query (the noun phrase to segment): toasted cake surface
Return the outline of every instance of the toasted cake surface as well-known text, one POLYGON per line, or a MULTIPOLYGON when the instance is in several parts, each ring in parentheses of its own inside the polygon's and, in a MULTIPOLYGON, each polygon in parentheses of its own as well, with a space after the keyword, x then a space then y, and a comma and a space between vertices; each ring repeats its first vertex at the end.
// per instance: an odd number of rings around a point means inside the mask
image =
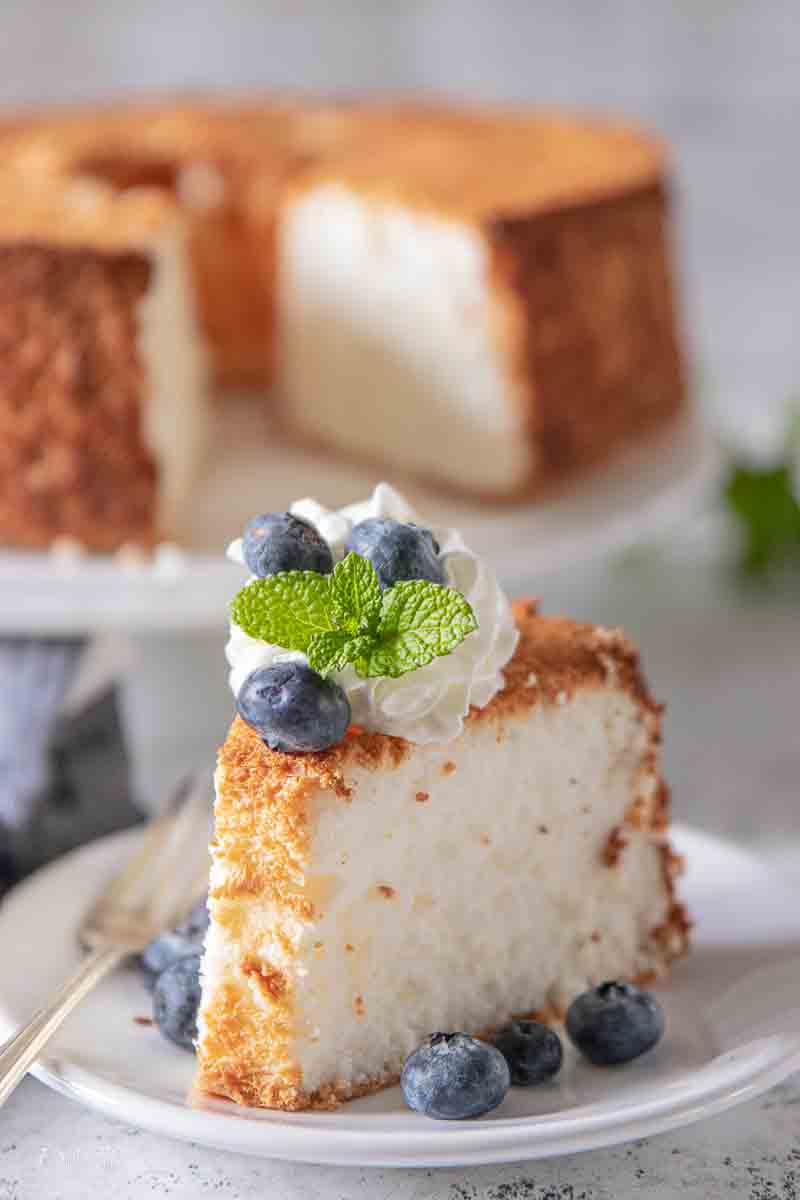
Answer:
POLYGON ((659 711, 646 694, 632 648, 619 633, 536 617, 522 609, 520 648, 509 666, 507 686, 483 712, 473 712, 457 742, 426 748, 358 730, 329 752, 297 756, 274 754, 237 718, 220 754, 211 893, 212 926, 206 948, 199 1048, 202 1087, 245 1103, 290 1108, 326 1106, 396 1080, 405 1055, 432 1029, 459 1027, 478 1034, 515 1011, 559 1011, 589 979, 657 974, 686 944, 686 919, 671 890, 675 864, 665 839, 667 793, 657 769, 659 711))
POLYGON ((571 471, 605 460, 642 434, 674 419, 687 402, 671 267, 668 197, 663 182, 654 181, 651 186, 531 220, 505 219, 494 224, 492 236, 497 272, 506 279, 524 316, 517 345, 516 369, 534 388, 532 422, 544 480, 562 478, 571 471))
POLYGON ((556 114, 427 107, 378 111, 364 121, 361 137, 352 135, 338 154, 310 167, 297 181, 300 189, 333 179, 364 193, 432 208, 447 215, 481 220, 524 217, 622 195, 660 183, 666 171, 666 153, 657 139, 629 125, 556 114))
POLYGON ((36 182, 22 171, 0 171, 0 241, 6 269, 14 275, 2 298, 7 320, 26 339, 8 347, 0 390, 0 405, 19 413, 8 464, 0 483, 8 497, 0 537, 17 545, 45 546, 64 536, 94 550, 114 550, 127 543, 146 545, 173 532, 205 449, 207 388, 206 353, 196 326, 187 270, 185 228, 181 213, 171 198, 148 189, 120 193, 96 183, 53 179, 36 182), (69 392, 73 412, 69 422, 54 416, 63 409, 69 392))
POLYGON ((153 539, 156 505, 155 464, 143 437, 140 398, 143 385, 142 366, 138 351, 137 307, 148 286, 150 269, 147 257, 137 253, 106 254, 87 249, 23 242, 4 244, 0 227, 0 337, 3 343, 3 370, 0 382, 0 458, 0 538, 18 545, 44 546, 60 535, 100 548, 112 548, 126 541, 147 543, 153 539))
POLYGON ((261 105, 198 99, 191 101, 136 102, 100 107, 83 106, 39 114, 30 126, 0 137, 4 157, 33 179, 78 180, 98 184, 120 195, 149 198, 152 202, 182 207, 189 224, 189 242, 198 315, 213 348, 217 381, 224 386, 262 386, 269 381, 271 298, 264 284, 270 269, 260 261, 270 253, 271 224, 279 186, 293 161, 290 139, 293 104, 276 100, 261 105), (259 219, 252 222, 248 197, 252 189, 258 200, 251 210, 259 219))

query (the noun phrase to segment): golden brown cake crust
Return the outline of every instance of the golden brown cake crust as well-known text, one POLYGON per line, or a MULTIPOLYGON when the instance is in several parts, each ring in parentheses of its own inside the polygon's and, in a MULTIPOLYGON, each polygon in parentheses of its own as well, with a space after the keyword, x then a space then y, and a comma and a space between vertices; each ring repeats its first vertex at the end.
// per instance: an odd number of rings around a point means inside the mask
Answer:
POLYGON ((137 349, 137 304, 147 288, 150 270, 146 256, 136 253, 113 253, 24 242, 3 245, 0 233, 0 342, 2 346, 2 372, 0 376, 0 540, 22 546, 45 547, 61 536, 100 550, 113 549, 126 542, 148 544, 154 537, 155 468, 143 441, 141 425, 142 368, 137 349))
POLYGON ((310 164, 296 182, 300 191, 322 182, 342 183, 377 200, 406 203, 450 217, 478 221, 524 218, 626 195, 659 182, 666 172, 666 152, 660 140, 632 125, 554 112, 410 104, 401 107, 378 106, 371 111, 352 110, 350 123, 331 156, 310 164))
POLYGON ((574 204, 534 217, 501 217, 492 223, 490 235, 497 270, 516 297, 524 314, 514 363, 530 406, 523 419, 540 455, 540 473, 534 484, 541 487, 572 472, 609 459, 621 446, 675 418, 685 404, 686 394, 670 267, 667 191, 664 182, 656 178, 649 186, 587 204, 574 204))
POLYGON ((213 349, 217 382, 226 387, 263 386, 270 381, 267 339, 272 319, 272 298, 264 283, 269 271, 262 259, 271 255, 272 227, 278 188, 294 160, 289 141, 294 104, 277 97, 261 103, 186 97, 98 106, 71 106, 31 113, 29 125, 0 135, 3 160, 34 180, 87 181, 123 196, 148 195, 179 204, 188 220, 189 247, 199 319, 213 349), (196 202, 186 192, 191 169, 211 182, 210 203, 196 202), (258 175, 261 204, 252 208, 259 220, 251 221, 248 197, 258 175))
MULTIPOLYGON (((345 1101, 397 1083, 396 1073, 353 1084, 333 1081, 310 1093, 304 1089, 297 1069, 291 1066, 292 988, 280 971, 264 976, 260 958, 248 968, 247 933, 242 924, 242 900, 251 895, 307 920, 313 917, 313 905, 302 888, 307 858, 306 802, 320 788, 334 793, 344 805, 351 799, 346 780, 349 769, 392 770, 415 748, 404 740, 353 728, 342 743, 325 752, 293 756, 269 750, 255 732, 237 716, 220 751, 214 855, 224 866, 224 882, 211 888, 213 916, 243 948, 245 972, 264 993, 267 1004, 253 1004, 234 986, 222 983, 204 1013, 205 1029, 199 1048, 199 1088, 246 1105, 286 1109, 330 1109, 345 1101), (264 1069, 265 1046, 278 1070, 264 1069)), ((536 601, 520 600, 513 606, 521 636, 517 651, 505 670, 506 686, 483 711, 472 710, 467 721, 496 721, 499 727, 539 704, 564 704, 580 689, 606 686, 610 671, 643 712, 652 740, 643 765, 655 767, 661 707, 652 700, 640 672, 637 652, 621 631, 538 615, 536 601)), ((662 845, 663 879, 668 900, 666 919, 649 935, 663 969, 687 949, 689 924, 685 910, 675 896, 674 881, 682 866, 665 840, 662 845)), ((650 804, 634 801, 625 819, 626 828, 651 830, 659 840, 665 835, 669 794, 662 779, 650 804)), ((609 832, 607 868, 614 871, 625 834, 619 827, 609 832)), ((543 1016, 550 1021, 564 1016, 555 1010, 543 1016)), ((288 936, 283 947, 290 959, 293 953, 288 936)), ((651 973, 637 981, 650 982, 651 973)))

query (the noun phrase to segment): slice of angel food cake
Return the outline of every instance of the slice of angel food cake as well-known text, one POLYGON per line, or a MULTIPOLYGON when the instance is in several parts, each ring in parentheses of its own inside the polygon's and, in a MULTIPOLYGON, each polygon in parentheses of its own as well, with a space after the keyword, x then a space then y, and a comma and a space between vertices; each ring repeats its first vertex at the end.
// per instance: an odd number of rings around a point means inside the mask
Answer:
POLYGON ((229 551, 253 573, 233 602, 228 656, 238 713, 218 757, 209 911, 197 1036, 200 1089, 248 1105, 285 1109, 326 1108, 397 1082, 402 1073, 407 1102, 433 1116, 475 1115, 497 1104, 511 1081, 544 1079, 560 1061, 560 1041, 554 1032, 520 1014, 567 1021, 568 1034, 592 1061, 621 1061, 651 1046, 664 1028, 659 1005, 636 986, 658 977, 687 946, 688 920, 673 888, 679 864, 667 841, 668 792, 658 766, 660 710, 640 675, 637 652, 622 632, 540 614, 534 601, 508 602, 488 564, 472 553, 455 530, 423 527, 402 497, 382 483, 368 500, 334 512, 305 499, 287 512, 256 516, 229 551))

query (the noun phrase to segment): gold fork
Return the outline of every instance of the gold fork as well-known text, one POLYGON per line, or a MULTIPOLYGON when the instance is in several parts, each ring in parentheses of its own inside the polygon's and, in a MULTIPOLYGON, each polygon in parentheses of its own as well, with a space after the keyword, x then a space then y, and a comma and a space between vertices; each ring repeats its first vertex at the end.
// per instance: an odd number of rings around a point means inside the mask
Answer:
POLYGON ((207 886, 208 848, 211 808, 208 781, 198 774, 187 777, 163 812, 146 826, 141 845, 90 908, 79 927, 79 941, 88 952, 78 968, 46 1006, 0 1047, 0 1106, 6 1101, 71 1011, 108 974, 127 957, 142 950, 156 935, 184 918, 207 886))

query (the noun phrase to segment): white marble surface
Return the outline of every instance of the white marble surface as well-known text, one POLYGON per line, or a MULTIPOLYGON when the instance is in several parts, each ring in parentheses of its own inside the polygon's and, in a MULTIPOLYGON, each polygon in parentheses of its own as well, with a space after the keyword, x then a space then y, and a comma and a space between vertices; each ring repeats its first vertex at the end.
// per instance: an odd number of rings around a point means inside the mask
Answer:
MULTIPOLYGON (((800 1195, 800 1077, 754 1103, 696 1127, 625 1147, 547 1162, 469 1170, 378 1172, 264 1163, 167 1141, 97 1117, 29 1079, 0 1116, 0 1200, 46 1197, 50 1200, 83 1200, 88 1196, 193 1198, 200 1196, 389 1200, 608 1200, 641 1195, 699 1197, 748 1196, 755 1200, 792 1200, 800 1195)), ((642 646, 645 665, 659 695, 670 703, 665 752, 678 816, 756 845, 800 881, 800 736, 797 729, 800 710, 800 581, 794 594, 754 595, 740 591, 715 561, 695 562, 684 546, 679 552, 641 551, 634 560, 551 580, 541 589, 545 606, 628 626, 642 646)))

